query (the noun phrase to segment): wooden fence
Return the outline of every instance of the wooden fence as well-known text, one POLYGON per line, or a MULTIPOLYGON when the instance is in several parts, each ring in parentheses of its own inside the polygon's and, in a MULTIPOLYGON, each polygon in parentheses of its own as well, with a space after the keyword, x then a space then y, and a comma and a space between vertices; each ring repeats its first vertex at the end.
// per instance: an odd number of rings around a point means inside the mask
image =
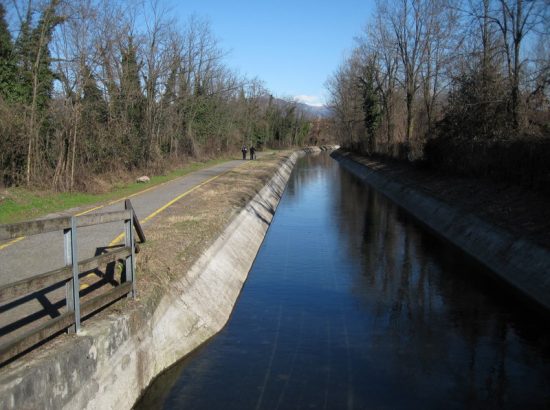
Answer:
POLYGON ((126 200, 124 210, 120 211, 77 216, 68 216, 31 221, 8 225, 0 225, 0 241, 50 232, 64 230, 64 250, 65 266, 52 271, 43 273, 0 287, 0 304, 20 299, 26 296, 64 282, 66 283, 66 312, 0 345, 0 363, 4 363, 25 352, 42 341, 66 329, 70 332, 79 332, 81 319, 126 295, 130 297, 135 297, 135 260, 136 246, 134 236, 134 228, 141 242, 145 242, 145 237, 130 201, 126 200), (77 233, 78 228, 118 221, 124 221, 125 231, 125 241, 124 246, 107 253, 83 260, 78 262, 77 233), (93 270, 117 260, 124 260, 125 280, 113 289, 80 303, 80 284, 79 277, 81 273, 93 270))

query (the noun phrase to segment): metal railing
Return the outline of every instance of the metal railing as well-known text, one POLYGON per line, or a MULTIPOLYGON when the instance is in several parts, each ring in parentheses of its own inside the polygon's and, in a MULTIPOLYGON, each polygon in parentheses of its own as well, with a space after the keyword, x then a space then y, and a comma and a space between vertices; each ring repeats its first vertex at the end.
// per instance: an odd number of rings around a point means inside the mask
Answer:
POLYGON ((124 210, 120 211, 77 216, 68 216, 31 221, 8 225, 0 225, 0 241, 62 230, 64 234, 64 256, 65 266, 48 272, 43 273, 0 287, 0 304, 24 298, 31 294, 42 291, 51 286, 65 282, 67 311, 12 339, 0 344, 0 364, 16 357, 48 338, 66 329, 70 332, 79 332, 81 319, 89 315, 124 296, 135 297, 135 263, 136 245, 134 235, 135 230, 141 242, 145 242, 145 237, 130 201, 126 200, 124 210), (78 228, 118 221, 124 221, 124 246, 108 252, 78 262, 77 236, 78 228), (119 260, 124 261, 125 281, 107 292, 81 302, 80 291, 80 275, 119 260))

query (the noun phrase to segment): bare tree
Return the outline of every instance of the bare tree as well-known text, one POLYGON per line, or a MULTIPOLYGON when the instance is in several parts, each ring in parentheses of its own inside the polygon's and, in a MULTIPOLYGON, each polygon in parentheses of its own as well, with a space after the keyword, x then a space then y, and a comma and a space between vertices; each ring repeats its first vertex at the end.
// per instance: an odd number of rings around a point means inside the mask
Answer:
POLYGON ((361 41, 365 53, 371 53, 377 60, 378 69, 375 78, 383 109, 383 117, 385 122, 386 136, 386 153, 390 154, 391 145, 394 138, 394 114, 396 94, 397 76, 399 61, 399 54, 391 33, 391 27, 388 27, 387 21, 383 15, 383 9, 378 8, 375 16, 374 23, 365 29, 365 34, 361 41))
POLYGON ((401 82, 405 92, 407 116, 406 121, 406 143, 410 144, 414 126, 414 100, 419 87, 419 78, 427 50, 427 37, 428 25, 426 20, 429 13, 430 0, 400 0, 391 5, 383 5, 379 1, 378 6, 380 11, 391 27, 393 36, 396 43, 401 64, 400 68, 402 72, 401 82))
POLYGON ((341 131, 341 136, 343 140, 354 146, 356 146, 361 141, 363 120, 360 91, 358 84, 358 79, 361 74, 361 54, 356 50, 353 54, 344 61, 338 69, 327 81, 326 85, 330 95, 330 104, 335 114, 337 122, 341 131))
POLYGON ((457 30, 458 18, 454 9, 448 5, 446 0, 433 0, 428 8, 425 9, 426 15, 425 52, 420 73, 422 86, 424 107, 427 120, 427 129, 431 130, 433 127, 435 115, 434 111, 437 105, 437 101, 441 93, 446 87, 450 79, 448 75, 448 68, 460 43, 460 39, 454 34, 457 30))
POLYGON ((161 6, 158 0, 151 0, 145 7, 143 12, 145 23, 145 30, 142 50, 144 63, 143 74, 146 100, 145 115, 145 132, 148 142, 144 147, 143 155, 146 161, 158 160, 160 153, 161 132, 160 113, 162 106, 158 104, 161 84, 165 82, 170 72, 173 46, 170 42, 172 37, 174 22, 166 17, 167 13, 161 6))
POLYGON ((491 18, 501 31, 504 51, 505 52, 507 69, 510 86, 511 107, 510 108, 513 120, 513 124, 517 131, 520 126, 520 84, 524 67, 526 61, 522 54, 522 44, 527 35, 541 26, 546 20, 548 16, 548 3, 544 0, 498 0, 500 13, 495 10, 491 18))
POLYGON ((224 54, 206 20, 192 16, 183 30, 179 29, 160 0, 113 2, 109 0, 36 0, 38 6, 31 0, 12 0, 7 15, 21 17, 21 29, 14 43, 2 9, 2 51, 16 49, 18 58, 9 67, 20 83, 9 85, 1 90, 12 99, 0 100, 1 117, 17 116, 11 121, 0 120, 0 130, 8 136, 0 140, 0 172, 6 184, 16 184, 21 182, 49 184, 59 190, 84 189, 91 175, 149 167, 155 172, 166 169, 191 156, 214 156, 238 146, 245 138, 266 144, 299 143, 308 129, 307 121, 290 103, 279 109, 270 110, 266 91, 259 81, 244 79, 224 64, 224 54))

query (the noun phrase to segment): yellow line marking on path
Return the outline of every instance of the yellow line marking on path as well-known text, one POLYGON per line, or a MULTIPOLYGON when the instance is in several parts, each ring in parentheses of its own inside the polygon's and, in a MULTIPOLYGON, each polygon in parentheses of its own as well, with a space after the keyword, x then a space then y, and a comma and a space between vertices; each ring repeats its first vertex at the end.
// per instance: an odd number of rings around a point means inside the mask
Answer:
MULTIPOLYGON (((153 186, 125 197, 113 200, 105 204, 94 207, 76 214, 73 216, 81 216, 91 212, 114 204, 144 193, 162 186, 169 183, 185 177, 193 173, 192 171, 191 173, 153 186)), ((143 223, 155 216, 172 204, 182 198, 189 193, 203 185, 225 174, 230 171, 227 171, 200 184, 176 198, 147 217, 141 222, 143 223)), ((26 237, 22 236, 14 239, 0 246, 0 251, 20 241, 26 237)), ((109 246, 113 246, 121 240, 124 235, 123 232, 111 242, 109 246)), ((211 166, 215 167, 216 165, 211 166)))
POLYGON ((113 200, 105 204, 97 206, 79 213, 75 214, 75 216, 79 216, 84 215, 93 211, 106 207, 133 197, 144 193, 156 188, 158 188, 166 184, 175 180, 174 178, 174 180, 166 181, 160 184, 152 186, 148 188, 127 196, 113 200))
POLYGON ((207 180, 199 184, 187 191, 181 194, 163 206, 152 213, 144 219, 143 218, 143 222, 146 222, 179 200, 195 190, 225 174, 226 173, 222 173, 207 180))
MULTIPOLYGON (((142 225, 148 221, 160 213, 173 204, 189 194, 197 189, 210 182, 226 174, 232 170, 230 170, 223 173, 213 177, 199 184, 185 192, 179 195, 167 203, 156 210, 141 221, 142 225)), ((120 233, 114 240, 110 242, 109 246, 113 246, 119 243, 124 237, 124 233, 120 233)))
POLYGON ((25 237, 26 236, 23 236, 16 238, 2 245, 0 245, 0 250, 1 250, 18 242, 24 239, 25 237))
MULTIPOLYGON (((84 215, 93 211, 125 200, 147 192, 154 189, 159 188, 171 182, 173 182, 186 177, 196 172, 201 171, 199 170, 193 171, 189 173, 175 178, 161 183, 150 187, 127 196, 117 199, 111 201, 105 204, 97 206, 79 213, 75 214, 75 216, 79 216, 84 215)), ((216 167, 218 165, 213 165, 204 169, 206 170, 210 168, 216 167)), ((228 160, 228 162, 232 160, 228 160)))
MULTIPOLYGON (((77 213, 73 216, 81 216, 102 208, 112 205, 118 202, 124 201, 126 199, 131 198, 157 188, 159 188, 164 185, 189 175, 191 174, 187 174, 182 176, 162 183, 157 185, 152 186, 148 188, 125 197, 114 200, 102 205, 96 206, 87 210, 77 213)), ((0 245, 0 250, 8 247, 25 238, 26 237, 22 236, 14 239, 4 244, 0 245)), ((211 166, 214 167, 215 165, 211 166)))

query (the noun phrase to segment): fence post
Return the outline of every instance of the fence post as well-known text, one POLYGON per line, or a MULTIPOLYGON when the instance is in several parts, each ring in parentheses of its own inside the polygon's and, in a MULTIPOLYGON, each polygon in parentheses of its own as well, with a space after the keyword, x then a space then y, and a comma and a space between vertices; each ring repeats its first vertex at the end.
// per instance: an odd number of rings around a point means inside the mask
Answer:
POLYGON ((136 294, 135 283, 135 245, 133 229, 133 224, 134 212, 132 207, 129 207, 130 214, 130 218, 125 221, 125 246, 129 247, 131 251, 130 255, 126 257, 125 264, 125 269, 126 281, 131 281, 132 285, 132 291, 128 294, 128 298, 135 298, 136 294))
POLYGON ((70 312, 74 312, 75 319, 75 323, 67 329, 69 333, 77 333, 80 329, 80 309, 79 292, 80 288, 79 281, 78 254, 77 248, 76 217, 71 217, 71 227, 67 229, 64 229, 64 251, 65 265, 67 266, 72 265, 73 278, 66 283, 66 298, 67 310, 70 312))

